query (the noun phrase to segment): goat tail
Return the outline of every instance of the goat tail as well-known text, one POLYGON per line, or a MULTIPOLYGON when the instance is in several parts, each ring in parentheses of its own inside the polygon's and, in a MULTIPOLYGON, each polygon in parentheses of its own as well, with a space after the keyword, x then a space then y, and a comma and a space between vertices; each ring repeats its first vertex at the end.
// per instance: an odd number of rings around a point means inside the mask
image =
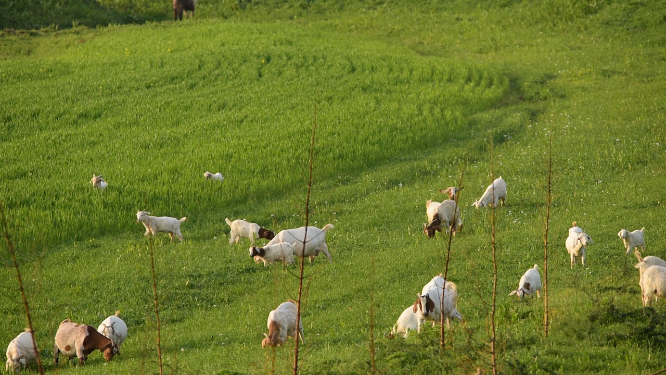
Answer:
POLYGON ((120 311, 121 310, 117 310, 115 313, 115 316, 118 317, 119 317, 120 311))
POLYGON ((181 223, 185 221, 185 220, 188 218, 184 217, 178 220, 181 222, 181 223))
POLYGON ((322 231, 326 232, 331 229, 334 229, 334 225, 329 223, 330 224, 326 224, 322 229, 322 231))
POLYGON ((450 281, 446 281, 445 289, 449 289, 455 291, 457 294, 457 285, 454 283, 450 281))
POLYGON ((534 269, 538 270, 539 269, 538 264, 535 264, 533 268, 534 269))
POLYGON ((227 224, 227 225, 231 226, 232 225, 232 221, 231 221, 227 218, 225 218, 225 220, 227 224))

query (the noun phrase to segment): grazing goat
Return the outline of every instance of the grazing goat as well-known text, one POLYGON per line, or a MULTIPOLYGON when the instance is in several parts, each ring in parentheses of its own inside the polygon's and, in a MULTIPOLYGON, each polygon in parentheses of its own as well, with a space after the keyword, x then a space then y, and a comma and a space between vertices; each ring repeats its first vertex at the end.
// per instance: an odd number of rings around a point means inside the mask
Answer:
POLYGON ((210 179, 218 181, 223 181, 224 179, 223 175, 220 172, 213 174, 207 171, 204 174, 205 179, 210 179))
POLYGON ((474 206, 478 209, 479 208, 486 207, 490 206, 497 207, 499 200, 501 200, 503 206, 505 203, 507 192, 507 186, 505 181, 500 177, 494 180, 492 184, 487 187, 484 193, 481 198, 473 203, 472 206, 474 206))
POLYGON ((127 326, 123 320, 119 316, 120 311, 116 311, 115 315, 107 317, 99 326, 97 331, 103 335, 111 339, 114 345, 117 349, 117 354, 120 355, 120 347, 127 337, 128 330, 127 326))
POLYGON ((298 329, 296 329, 297 315, 297 305, 291 300, 290 300, 279 305, 276 309, 271 311, 268 316, 267 325, 269 332, 268 334, 264 334, 265 337, 262 341, 262 348, 268 346, 274 347, 279 345, 283 345, 286 341, 287 337, 294 337, 298 333, 302 343, 304 343, 302 321, 299 322, 298 329))
POLYGON ((427 226, 424 222, 424 228, 423 233, 427 234, 429 238, 433 237, 437 231, 441 232, 443 226, 447 234, 453 229, 453 235, 460 231, 462 226, 462 222, 460 214, 460 209, 454 200, 446 200, 440 203, 428 200, 426 203, 427 212, 427 216, 429 223, 427 226))
POLYGON ((195 0, 173 0, 174 21, 178 20, 182 20, 183 16, 183 13, 185 13, 185 17, 187 17, 187 11, 191 11, 190 17, 194 17, 195 8, 197 1, 195 0))
MULTIPOLYGON (((646 267, 657 266, 666 267, 666 261, 665 261, 658 257, 654 256, 648 256, 644 258, 642 258, 640 251, 636 250, 634 253, 639 263, 641 262, 645 262, 646 267)), ((642 274, 643 268, 639 268, 640 274, 642 278, 642 274)))
POLYGON ((652 300, 656 301, 659 297, 666 298, 666 267, 659 266, 657 265, 649 266, 643 261, 635 265, 635 268, 638 268, 640 272, 639 284, 642 291, 642 297, 643 307, 652 305, 652 300))
POLYGON ((448 187, 447 189, 439 190, 439 193, 446 194, 448 194, 450 200, 455 200, 456 195, 463 189, 465 188, 463 187, 462 186, 459 190, 457 187, 448 187))
POLYGON ((391 333, 394 334, 400 334, 404 338, 408 337, 409 330, 418 330, 419 314, 413 310, 413 306, 409 305, 402 313, 393 327, 391 333))
POLYGON ((255 223, 251 223, 241 219, 231 221, 227 218, 225 218, 226 223, 231 227, 229 244, 232 245, 234 242, 238 245, 240 238, 249 238, 253 246, 255 243, 255 236, 258 238, 263 238, 271 240, 275 237, 275 233, 262 227, 255 223))
POLYGON ((618 232, 618 236, 622 239, 624 245, 627 250, 626 254, 628 254, 631 250, 639 247, 643 250, 645 249, 644 234, 644 228, 630 232, 625 229, 623 229, 618 232))
POLYGON ((36 360, 36 354, 32 332, 27 328, 26 331, 21 333, 9 343, 6 353, 7 360, 6 363, 6 371, 10 371, 19 372, 29 364, 36 360))
POLYGON ((514 295, 515 293, 520 300, 525 294, 531 295, 533 299, 535 292, 540 299, 541 282, 540 275, 538 270, 538 266, 536 263, 533 268, 527 270, 520 279, 518 289, 511 292, 509 295, 514 295))
POLYGON ((294 251, 294 255, 301 257, 308 257, 311 263, 320 252, 325 253, 330 263, 332 259, 328 249, 326 242, 326 235, 327 231, 335 227, 331 224, 327 224, 322 229, 312 226, 308 226, 306 231, 306 227, 284 230, 280 231, 266 246, 268 246, 283 242, 293 243, 294 251))
POLYGON ((256 263, 259 259, 264 262, 264 267, 277 261, 281 261, 285 264, 294 264, 294 245, 285 242, 271 245, 267 245, 262 248, 256 247, 250 247, 249 252, 250 257, 254 258, 256 263))
POLYGON ((93 176, 89 183, 93 184, 93 187, 99 189, 104 189, 108 186, 102 175, 96 176, 94 173, 93 176))
POLYGON ((78 357, 80 365, 83 365, 89 354, 96 350, 100 350, 103 354, 106 361, 110 361, 118 351, 112 340, 96 331, 92 326, 74 323, 69 318, 61 322, 55 337, 54 354, 54 359, 55 367, 57 367, 60 353, 68 357, 69 362, 74 356, 78 357))
POLYGON ((152 236, 156 236, 158 232, 164 232, 169 233, 172 242, 175 234, 179 238, 182 243, 183 237, 180 230, 181 223, 186 220, 186 217, 179 219, 171 217, 161 217, 149 216, 150 212, 146 211, 137 211, 137 222, 142 222, 146 229, 145 236, 149 236, 152 232, 152 236))
POLYGON ((585 268, 586 262, 585 250, 587 245, 594 243, 589 235, 588 235, 580 228, 576 226, 575 220, 573 223, 573 227, 569 229, 569 235, 565 242, 567 250, 570 255, 570 265, 572 269, 574 265, 576 257, 580 256, 582 264, 585 268))
POLYGON ((426 320, 431 321, 433 326, 439 323, 443 314, 447 324, 447 328, 450 328, 451 319, 455 318, 461 321, 464 319, 457 309, 458 296, 456 284, 446 280, 440 275, 436 276, 427 284, 423 288, 421 294, 417 294, 417 298, 411 310, 418 315, 418 325, 417 332, 421 332, 421 327, 426 320), (441 291, 445 283, 444 292, 441 291))

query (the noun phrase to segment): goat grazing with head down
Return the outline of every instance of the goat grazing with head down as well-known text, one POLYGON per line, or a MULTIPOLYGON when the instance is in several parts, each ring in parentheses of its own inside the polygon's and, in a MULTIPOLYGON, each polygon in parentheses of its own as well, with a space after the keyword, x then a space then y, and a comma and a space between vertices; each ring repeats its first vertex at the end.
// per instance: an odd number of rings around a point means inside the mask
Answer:
POLYGON ((83 365, 87 359, 89 354, 96 350, 101 350, 106 361, 110 361, 116 353, 118 355, 118 349, 114 344, 112 340, 102 335, 91 326, 83 324, 73 323, 69 318, 61 322, 55 337, 54 354, 54 363, 57 368, 60 353, 68 357, 69 362, 74 356, 78 357, 80 365, 83 365))
POLYGON ((27 365, 36 360, 36 353, 33 340, 32 333, 28 328, 26 330, 13 339, 8 346, 6 353, 7 360, 6 363, 6 370, 17 372, 28 366, 27 365))
POLYGON ((267 325, 269 332, 268 334, 264 334, 265 337, 262 341, 262 347, 270 346, 274 347, 279 345, 283 345, 286 341, 287 337, 294 337, 298 334, 302 343, 304 343, 302 321, 299 322, 298 329, 296 327, 297 315, 298 311, 296 305, 292 299, 279 305, 276 309, 271 311, 268 316, 267 325))
POLYGON ((423 223, 424 227, 423 233, 427 234, 431 238, 434 236, 436 232, 441 232, 443 227, 445 229, 447 234, 452 230, 454 235, 461 230, 462 224, 460 213, 460 209, 454 200, 446 200, 442 202, 433 202, 429 200, 426 203, 428 224, 423 223))
POLYGON ((249 238, 253 246, 255 243, 255 238, 263 238, 271 240, 275 237, 275 233, 262 227, 255 223, 251 223, 244 220, 239 219, 232 221, 227 218, 225 218, 226 223, 231 227, 229 243, 231 246, 234 242, 238 245, 240 238, 249 238))
POLYGON ((98 327, 97 331, 103 335, 111 339, 113 343, 117 348, 117 354, 120 354, 120 347, 127 337, 128 330, 125 322, 119 317, 120 311, 116 311, 115 315, 107 317, 98 327))

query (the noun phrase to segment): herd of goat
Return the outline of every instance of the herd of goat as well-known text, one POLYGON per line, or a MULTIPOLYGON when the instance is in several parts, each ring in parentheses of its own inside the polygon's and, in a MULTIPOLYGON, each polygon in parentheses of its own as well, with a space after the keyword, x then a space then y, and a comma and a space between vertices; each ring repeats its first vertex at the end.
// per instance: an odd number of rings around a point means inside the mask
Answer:
MULTIPOLYGON (((295 256, 312 260, 323 252, 331 262, 331 256, 326 243, 326 232, 335 227, 330 223, 321 228, 312 226, 283 230, 276 234, 256 224, 243 220, 225 220, 230 229, 229 244, 238 244, 241 238, 248 238, 251 243, 249 254, 257 262, 263 262, 265 266, 280 261, 286 264, 293 264, 295 256), (268 243, 262 247, 253 246, 258 238, 268 239, 268 243)), ((61 353, 70 359, 77 357, 82 365, 93 350, 100 350, 107 361, 120 352, 120 347, 127 336, 127 326, 117 313, 102 322, 96 331, 92 326, 72 322, 68 319, 61 322, 55 336, 54 359, 56 367, 61 353)), ((421 331, 421 326, 428 320, 433 326, 444 320, 449 328, 452 319, 464 320, 457 308, 458 298, 457 284, 444 279, 440 273, 425 285, 414 303, 404 310, 393 327, 392 332, 406 338, 410 330, 421 331)), ((642 257, 639 248, 645 250, 644 228, 630 232, 622 228, 618 234, 629 254, 632 250, 640 262, 635 266, 639 271, 639 284, 641 288, 643 306, 650 305, 653 300, 666 295, 666 262, 655 256, 642 257)), ((426 201, 428 224, 424 224, 424 233, 431 237, 442 230, 453 236, 462 229, 462 221, 457 200, 458 188, 450 187, 439 192, 449 194, 449 199, 439 202, 426 201)), ((262 347, 283 345, 289 337, 299 336, 304 343, 302 321, 297 325, 297 307, 294 301, 288 300, 269 313, 267 323, 268 332, 262 342, 262 347)), ((7 349, 6 370, 20 371, 36 359, 34 336, 27 329, 11 341, 7 349)), ((145 236, 168 233, 173 241, 174 236, 183 241, 180 226, 187 218, 157 217, 151 216, 149 211, 138 211, 136 220, 146 227, 145 236)), ((565 244, 573 269, 577 259, 585 266, 585 248, 594 241, 574 221, 565 244)), ((481 198, 472 204, 476 208, 497 207, 500 202, 504 205, 507 192, 506 182, 500 176, 488 186, 481 198)), ((523 274, 516 289, 509 294, 521 298, 527 295, 540 297, 541 283, 539 268, 536 264, 523 274)), ((90 182, 96 189, 105 189, 108 185, 102 175, 94 175, 90 182)), ((204 177, 209 180, 224 181, 222 174, 205 172, 204 177)))

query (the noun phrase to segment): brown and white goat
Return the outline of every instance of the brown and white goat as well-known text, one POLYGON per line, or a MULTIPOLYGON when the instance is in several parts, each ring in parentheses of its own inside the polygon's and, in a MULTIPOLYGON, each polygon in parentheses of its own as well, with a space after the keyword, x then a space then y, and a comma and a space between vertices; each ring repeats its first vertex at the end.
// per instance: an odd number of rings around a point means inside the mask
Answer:
POLYGON ((274 346, 283 345, 286 341, 287 337, 295 337, 296 334, 299 334, 302 343, 304 343, 302 321, 299 322, 298 330, 296 329, 297 313, 297 305, 291 300, 290 300, 281 304, 274 310, 269 313, 267 324, 269 332, 262 341, 262 348, 269 346, 276 347, 274 346))
POLYGON ((465 188, 463 187, 462 186, 459 190, 457 187, 448 187, 448 188, 441 190, 439 190, 439 193, 446 194, 448 194, 450 200, 455 200, 456 195, 463 189, 465 188))
POLYGON ((108 186, 102 175, 95 176, 97 175, 93 174, 93 176, 89 183, 93 184, 93 187, 99 189, 104 189, 108 186))
POLYGON ((118 351, 117 346, 114 345, 112 340, 101 334, 91 326, 83 324, 73 323, 69 318, 61 322, 55 337, 54 354, 54 363, 57 368, 60 353, 68 357, 69 362, 74 356, 78 357, 80 365, 83 365, 89 354, 96 350, 101 350, 106 361, 110 361, 118 351))
POLYGON ((185 13, 185 17, 187 17, 187 11, 191 11, 191 17, 194 17, 194 13, 196 4, 196 0, 173 0, 174 21, 178 20, 182 20, 183 16, 183 13, 185 13))
POLYGON ((446 200, 442 202, 433 202, 429 200, 426 203, 428 224, 423 223, 424 227, 423 233, 428 235, 429 238, 432 238, 436 232, 441 232, 443 227, 445 229, 447 234, 452 228, 454 237, 456 233, 461 231, 462 223, 459 206, 452 200, 446 200))

